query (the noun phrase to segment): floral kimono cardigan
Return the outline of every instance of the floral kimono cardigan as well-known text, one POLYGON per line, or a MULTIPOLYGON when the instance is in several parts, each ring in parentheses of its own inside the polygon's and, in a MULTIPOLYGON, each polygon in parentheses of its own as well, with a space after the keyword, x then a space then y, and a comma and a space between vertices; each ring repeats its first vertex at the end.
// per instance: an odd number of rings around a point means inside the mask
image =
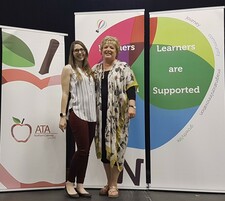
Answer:
MULTIPOLYGON (((126 62, 116 61, 108 75, 108 102, 107 115, 105 135, 106 157, 110 162, 110 166, 113 167, 116 163, 119 171, 123 170, 124 160, 124 156, 126 149, 128 141, 128 126, 129 122, 128 113, 128 98, 126 92, 130 87, 134 86, 138 86, 133 72, 126 62)), ((92 69, 93 70, 96 84, 96 93, 97 115, 97 122, 95 138, 95 142, 97 158, 101 158, 102 154, 102 119, 101 96, 101 80, 104 75, 103 66, 103 62, 95 65, 92 69)))

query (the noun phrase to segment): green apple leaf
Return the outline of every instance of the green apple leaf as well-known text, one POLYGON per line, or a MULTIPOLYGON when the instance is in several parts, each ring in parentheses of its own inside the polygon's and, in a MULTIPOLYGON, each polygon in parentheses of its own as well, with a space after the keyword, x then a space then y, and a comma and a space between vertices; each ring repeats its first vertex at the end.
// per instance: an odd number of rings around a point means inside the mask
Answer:
POLYGON ((35 65, 34 57, 30 49, 22 40, 17 37, 13 35, 8 33, 2 32, 2 39, 3 37, 2 44, 2 62, 7 65, 14 67, 31 67, 35 65))
POLYGON ((17 124, 20 124, 21 122, 18 118, 12 117, 14 122, 17 124))

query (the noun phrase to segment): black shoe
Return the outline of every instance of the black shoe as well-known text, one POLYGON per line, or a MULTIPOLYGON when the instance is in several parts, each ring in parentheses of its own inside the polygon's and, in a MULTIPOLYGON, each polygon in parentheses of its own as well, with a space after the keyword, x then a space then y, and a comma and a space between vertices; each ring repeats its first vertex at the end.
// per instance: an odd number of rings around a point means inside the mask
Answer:
POLYGON ((65 188, 66 193, 69 197, 74 198, 79 198, 79 194, 78 193, 76 194, 69 194, 66 187, 65 188))
POLYGON ((77 192, 80 197, 87 198, 91 198, 93 196, 89 193, 81 193, 76 189, 77 192))

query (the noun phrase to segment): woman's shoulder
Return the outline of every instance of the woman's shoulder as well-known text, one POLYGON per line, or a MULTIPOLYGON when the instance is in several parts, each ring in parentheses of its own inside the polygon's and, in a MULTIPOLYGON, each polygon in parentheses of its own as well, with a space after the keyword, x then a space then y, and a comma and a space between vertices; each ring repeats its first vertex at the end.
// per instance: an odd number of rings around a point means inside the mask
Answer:
POLYGON ((119 61, 118 59, 117 63, 118 63, 117 67, 121 69, 123 73, 124 72, 126 74, 131 74, 132 72, 131 66, 126 62, 122 61, 119 61))
POLYGON ((95 69, 101 68, 102 62, 95 64, 92 68, 92 70, 97 70, 95 69))
POLYGON ((117 59, 117 63, 119 67, 124 68, 129 67, 130 69, 130 67, 127 62, 122 61, 118 60, 117 59))
POLYGON ((71 65, 69 64, 68 64, 63 67, 63 71, 64 71, 70 74, 73 72, 73 69, 71 65))
POLYGON ((72 69, 72 68, 71 64, 68 64, 63 67, 66 69, 72 69))

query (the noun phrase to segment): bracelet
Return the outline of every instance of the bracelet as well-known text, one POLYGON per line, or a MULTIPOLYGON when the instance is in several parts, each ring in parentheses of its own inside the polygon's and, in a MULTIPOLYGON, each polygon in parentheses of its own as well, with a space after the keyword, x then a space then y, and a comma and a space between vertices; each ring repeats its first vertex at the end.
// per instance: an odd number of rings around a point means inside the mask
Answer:
POLYGON ((66 113, 60 113, 60 117, 66 117, 66 113))
POLYGON ((136 109, 136 106, 132 105, 129 105, 129 107, 131 107, 135 109, 136 109))

